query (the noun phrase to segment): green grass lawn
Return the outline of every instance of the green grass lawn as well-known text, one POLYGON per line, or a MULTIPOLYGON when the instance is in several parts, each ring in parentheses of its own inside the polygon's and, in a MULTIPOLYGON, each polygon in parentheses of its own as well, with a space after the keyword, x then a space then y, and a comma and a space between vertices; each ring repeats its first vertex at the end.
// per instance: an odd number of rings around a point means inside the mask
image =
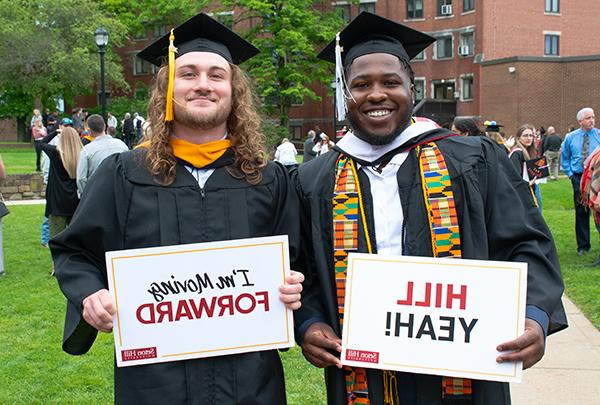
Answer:
POLYGON ((1 155, 8 174, 23 174, 36 172, 35 171, 36 154, 33 145, 29 148, 0 148, 0 155, 1 155))
MULTIPOLYGON (((64 317, 65 301, 54 278, 49 276, 51 264, 49 251, 40 245, 39 233, 43 210, 43 206, 12 206, 10 215, 5 217, 3 226, 6 275, 0 278, 0 305, 2 312, 0 319, 0 404, 76 404, 104 404, 112 402, 113 369, 113 335, 102 334, 87 355, 75 357, 65 354, 60 347, 64 317)), ((568 295, 592 321, 600 329, 600 268, 589 267, 600 252, 596 232, 592 231, 594 241, 591 254, 584 257, 577 257, 574 233, 574 216, 570 183, 565 179, 542 186, 544 214, 556 240, 568 295)), ((307 405, 326 403, 321 371, 308 364, 303 358, 298 347, 281 354, 286 369, 286 386, 290 404, 307 405)))

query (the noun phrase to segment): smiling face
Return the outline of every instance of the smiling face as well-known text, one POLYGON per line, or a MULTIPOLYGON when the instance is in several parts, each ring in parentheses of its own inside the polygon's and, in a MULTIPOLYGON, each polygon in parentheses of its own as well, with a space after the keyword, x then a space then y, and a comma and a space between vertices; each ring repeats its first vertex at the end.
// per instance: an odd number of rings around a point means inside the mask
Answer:
POLYGON ((215 129, 225 125, 232 108, 232 74, 230 65, 224 58, 214 53, 206 52, 189 52, 176 59, 174 87, 174 116, 175 122, 189 127, 207 130, 215 129))
POLYGON ((412 87, 409 75, 396 56, 383 53, 376 53, 361 56, 355 59, 350 66, 348 77, 349 88, 354 100, 348 100, 349 120, 356 136, 372 145, 382 145, 390 143, 409 125, 412 113, 413 99, 412 87))

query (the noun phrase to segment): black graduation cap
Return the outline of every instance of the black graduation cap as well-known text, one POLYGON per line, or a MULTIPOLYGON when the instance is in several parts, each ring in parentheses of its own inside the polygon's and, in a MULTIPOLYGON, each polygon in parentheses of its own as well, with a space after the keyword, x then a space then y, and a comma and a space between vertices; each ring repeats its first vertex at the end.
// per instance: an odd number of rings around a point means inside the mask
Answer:
MULTIPOLYGON (((174 45, 177 49, 176 57, 191 52, 210 52, 218 54, 231 63, 238 65, 254 56, 260 52, 257 48, 227 27, 204 13, 199 13, 174 29, 174 45)), ((138 57, 160 67, 168 55, 170 32, 151 44, 137 54, 138 57)))
MULTIPOLYGON (((347 66, 357 57, 373 53, 388 53, 408 61, 416 56, 436 40, 434 37, 404 25, 369 12, 363 11, 339 33, 339 44, 343 49, 341 54, 343 65, 347 66)), ((334 63, 336 62, 335 49, 337 40, 333 40, 318 54, 318 58, 334 63)))
POLYGON ((500 132, 500 128, 504 126, 499 124, 495 121, 485 121, 484 123, 487 132, 500 132))

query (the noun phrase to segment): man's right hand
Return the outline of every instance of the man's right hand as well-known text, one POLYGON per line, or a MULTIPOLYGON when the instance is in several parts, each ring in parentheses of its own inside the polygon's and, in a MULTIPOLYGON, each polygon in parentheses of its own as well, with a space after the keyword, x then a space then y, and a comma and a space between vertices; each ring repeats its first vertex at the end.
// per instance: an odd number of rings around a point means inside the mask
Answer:
POLYGON ((111 295, 107 289, 102 289, 94 293, 83 299, 82 303, 83 311, 82 315, 84 319, 89 325, 102 332, 111 332, 113 327, 113 316, 116 312, 116 308, 111 295))
POLYGON ((322 322, 316 322, 308 327, 304 335, 302 345, 302 351, 306 359, 311 363, 317 367, 322 368, 330 366, 342 367, 340 359, 330 352, 341 353, 341 340, 334 332, 330 326, 322 322))

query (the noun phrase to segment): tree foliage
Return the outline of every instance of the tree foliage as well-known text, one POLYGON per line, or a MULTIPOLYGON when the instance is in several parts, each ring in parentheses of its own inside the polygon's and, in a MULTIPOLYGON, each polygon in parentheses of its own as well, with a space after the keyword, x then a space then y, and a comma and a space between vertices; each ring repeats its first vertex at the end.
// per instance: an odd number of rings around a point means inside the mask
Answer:
POLYGON ((37 104, 52 106, 50 100, 59 96, 69 101, 75 95, 93 93, 99 74, 98 49, 94 41, 93 32, 102 25, 110 34, 108 47, 105 59, 105 69, 108 86, 127 87, 117 55, 112 52, 110 48, 122 45, 126 36, 127 29, 120 21, 111 17, 98 1, 51 0, 0 0, 0 60, 0 117, 16 117, 21 120, 31 113, 31 108, 37 104))
POLYGON ((301 103, 305 98, 313 100, 319 99, 312 86, 320 81, 326 83, 330 82, 332 69, 328 64, 316 58, 317 51, 334 37, 338 29, 344 24, 338 14, 331 10, 331 2, 316 0, 223 0, 223 10, 234 10, 234 20, 237 30, 243 30, 246 38, 261 50, 261 54, 250 60, 246 65, 255 81, 259 94, 263 98, 268 113, 278 116, 280 126, 287 127, 289 123, 289 114, 292 104, 301 103))

